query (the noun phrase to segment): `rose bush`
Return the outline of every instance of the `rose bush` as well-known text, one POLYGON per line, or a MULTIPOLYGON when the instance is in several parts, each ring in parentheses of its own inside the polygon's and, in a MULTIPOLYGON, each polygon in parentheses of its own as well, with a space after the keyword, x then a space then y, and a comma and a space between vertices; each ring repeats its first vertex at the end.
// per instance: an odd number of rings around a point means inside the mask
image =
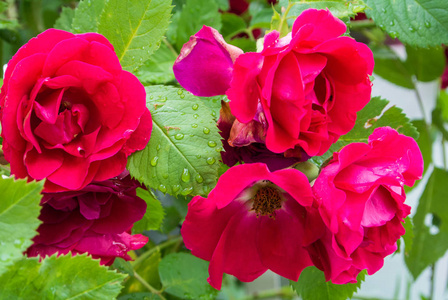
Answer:
POLYGON ((346 32, 346 25, 327 10, 307 9, 294 22, 291 33, 281 39, 279 32, 274 30, 265 36, 263 50, 259 53, 244 53, 235 60, 231 87, 227 92, 231 110, 239 122, 246 123, 257 120, 261 110, 266 120, 265 146, 271 151, 278 153, 287 151, 299 153, 303 150, 308 156, 322 155, 339 137, 353 128, 356 118, 356 113, 364 107, 370 99, 371 85, 369 78, 373 69, 373 54, 367 46, 345 36, 340 36, 346 32))
POLYGON ((18 178, 26 178, 40 180, 46 178, 45 191, 50 192, 81 189, 91 182, 105 180, 118 175, 125 169, 128 155, 145 147, 150 137, 152 126, 151 116, 146 106, 144 88, 135 76, 122 69, 113 47, 103 36, 94 33, 80 34, 76 35, 65 31, 50 29, 32 39, 19 50, 8 63, 0 96, 1 119, 4 155, 11 165, 11 173, 18 178))
POLYGON ((56 193, 45 193, 41 201, 42 209, 39 219, 43 222, 38 229, 38 235, 33 239, 34 243, 27 251, 27 256, 49 256, 55 253, 59 255, 71 252, 75 254, 87 253, 93 257, 101 259, 101 264, 111 265, 116 257, 120 257, 126 260, 132 260, 126 252, 141 248, 147 243, 148 238, 140 234, 131 235, 131 229, 134 223, 142 218, 146 210, 146 205, 145 201, 136 196, 136 188, 141 186, 124 173, 120 176, 106 181, 91 183, 82 190, 56 193))
POLYGON ((204 25, 195 35, 191 36, 190 40, 184 44, 178 57, 173 66, 173 71, 175 76, 178 81, 185 89, 198 96, 212 96, 225 94, 229 86, 232 74, 233 67, 233 63, 238 56, 244 52, 240 49, 226 43, 218 31, 213 28, 204 25))
POLYGON ((325 272, 326 279, 336 283, 356 282, 356 277, 361 270, 367 269, 369 275, 379 270, 383 264, 384 257, 394 252, 397 248, 397 241, 405 232, 402 224, 405 218, 410 212, 410 207, 404 203, 406 196, 404 190, 404 185, 412 186, 416 180, 421 178, 423 169, 423 162, 422 155, 414 139, 400 134, 394 129, 387 127, 377 128, 370 136, 368 144, 360 143, 353 143, 346 146, 339 151, 334 153, 333 159, 321 171, 313 186, 314 191, 318 204, 318 210, 326 229, 325 234, 308 248, 315 265, 325 272))
POLYGON ((282 276, 292 280, 297 280, 302 270, 312 263, 302 243, 321 233, 308 232, 309 237, 305 237, 305 227, 315 228, 312 224, 307 224, 307 208, 313 204, 313 195, 307 177, 296 169, 287 169, 271 172, 261 163, 234 166, 221 176, 216 186, 206 198, 197 195, 189 204, 187 216, 182 225, 181 232, 186 247, 197 257, 210 261, 208 282, 215 288, 220 289, 223 273, 230 274, 245 282, 254 280, 269 269, 282 276))

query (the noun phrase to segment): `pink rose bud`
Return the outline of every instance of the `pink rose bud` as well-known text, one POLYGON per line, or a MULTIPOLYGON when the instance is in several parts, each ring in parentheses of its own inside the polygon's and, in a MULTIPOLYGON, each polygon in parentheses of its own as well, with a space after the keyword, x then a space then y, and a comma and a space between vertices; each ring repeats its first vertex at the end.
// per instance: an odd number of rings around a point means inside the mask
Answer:
POLYGON ((375 130, 369 138, 368 144, 360 143, 353 143, 334 153, 334 157, 327 166, 322 169, 313 187, 318 204, 318 211, 326 227, 326 231, 321 238, 310 245, 308 249, 315 265, 325 273, 326 279, 338 284, 344 284, 350 282, 356 282, 356 277, 361 270, 367 269, 368 274, 373 274, 382 267, 385 256, 389 255, 397 249, 397 241, 405 232, 402 224, 405 218, 410 212, 410 207, 404 203, 406 196, 404 190, 404 185, 412 186, 416 180, 421 178, 423 170, 423 159, 417 144, 412 138, 402 135, 390 127, 382 127, 375 130))
POLYGON ((188 42, 182 47, 180 55, 176 60, 173 67, 174 74, 180 85, 190 92, 197 96, 202 96, 206 97, 210 96, 223 95, 229 87, 232 75, 234 61, 243 51, 237 47, 227 44, 217 30, 204 25, 202 29, 192 36, 188 42))
POLYGON ((216 289, 220 289, 223 273, 230 274, 245 282, 252 281, 260 276, 269 269, 282 276, 296 281, 304 268, 311 265, 310 258, 303 244, 315 235, 320 236, 321 227, 315 227, 307 222, 307 209, 313 205, 313 195, 307 177, 296 169, 287 169, 270 172, 265 164, 259 163, 234 166, 221 176, 216 186, 205 199, 200 196, 195 196, 189 204, 188 212, 181 231, 186 247, 191 250, 193 255, 210 262, 208 282, 216 289), (315 233, 307 230, 310 237, 305 236, 305 228, 315 228, 320 231, 315 233))

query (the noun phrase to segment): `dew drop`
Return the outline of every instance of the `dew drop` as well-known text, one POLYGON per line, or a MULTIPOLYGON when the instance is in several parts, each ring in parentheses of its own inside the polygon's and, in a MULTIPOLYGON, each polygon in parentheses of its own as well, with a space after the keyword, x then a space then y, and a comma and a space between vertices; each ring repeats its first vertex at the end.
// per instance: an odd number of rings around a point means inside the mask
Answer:
POLYGON ((415 28, 411 27, 410 27, 407 29, 411 32, 415 32, 417 30, 415 28))
POLYGON ((150 97, 151 100, 155 98, 154 97, 152 94, 150 97))
POLYGON ((199 174, 198 173, 195 177, 195 179, 198 183, 202 183, 203 181, 203 179, 201 175, 199 174))
POLYGON ((193 110, 197 110, 199 106, 198 104, 194 104, 192 107, 193 110))
POLYGON ((164 174, 161 176, 165 179, 169 178, 168 177, 168 174, 164 174))
POLYGON ((167 189, 165 185, 161 184, 160 184, 158 188, 161 192, 166 193, 167 191, 167 189))
POLYGON ((174 193, 177 193, 180 189, 180 185, 173 185, 172 189, 174 193))
POLYGON ((161 149, 161 145, 159 143, 156 148, 157 152, 158 151, 161 149))
POLYGON ((200 159, 201 157, 200 153, 199 155, 198 153, 196 156, 197 159, 200 159))
POLYGON ((219 146, 215 148, 216 153, 217 152, 219 152, 223 151, 223 148, 219 146))
POLYGON ((215 147, 217 145, 216 142, 212 141, 209 141, 208 144, 209 147, 215 147))
POLYGON ((210 133, 210 129, 206 127, 205 126, 203 130, 204 134, 209 134, 210 133))
POLYGON ((184 135, 180 133, 179 133, 174 136, 176 140, 182 140, 184 137, 184 135))
POLYGON ((213 116, 211 117, 216 117, 216 113, 213 111, 211 115, 213 116))
POLYGON ((182 181, 185 182, 189 182, 190 180, 191 175, 190 174, 189 170, 186 168, 185 167, 181 176, 182 181))
POLYGON ((399 36, 399 34, 397 32, 393 31, 389 33, 392 38, 398 38, 399 36))
POLYGON ((196 120, 199 116, 198 114, 194 114, 193 116, 196 120))
POLYGON ((211 157, 210 157, 206 159, 207 164, 211 165, 215 163, 215 158, 211 157))
POLYGON ((159 157, 157 156, 156 156, 152 158, 150 162, 151 166, 155 167, 157 165, 159 157))
POLYGON ((391 26, 395 25, 394 20, 390 21, 389 25, 391 26))
POLYGON ((388 11, 384 8, 383 8, 380 10, 384 13, 386 13, 388 11))
POLYGON ((184 93, 183 95, 182 93, 180 96, 181 99, 184 99, 185 97, 184 93))
POLYGON ((198 126, 198 124, 192 124, 191 127, 193 128, 197 128, 198 126))
POLYGON ((183 94, 183 90, 181 89, 180 88, 177 92, 178 96, 179 95, 183 94))
POLYGON ((189 194, 193 191, 193 187, 188 187, 190 188, 186 188, 181 191, 181 194, 185 196, 189 194))
POLYGON ((431 27, 431 23, 427 21, 425 23, 425 27, 430 28, 431 27))
POLYGON ((163 102, 167 101, 167 97, 164 97, 159 100, 163 102))

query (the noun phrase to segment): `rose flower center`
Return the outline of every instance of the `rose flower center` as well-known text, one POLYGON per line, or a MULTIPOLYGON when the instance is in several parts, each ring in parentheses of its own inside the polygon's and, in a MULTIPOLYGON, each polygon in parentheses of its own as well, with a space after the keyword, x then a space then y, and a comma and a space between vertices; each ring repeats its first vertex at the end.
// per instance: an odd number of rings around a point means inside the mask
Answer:
POLYGON ((253 201, 251 210, 255 211, 257 217, 262 216, 268 216, 271 218, 275 219, 276 214, 275 211, 281 208, 282 201, 283 199, 280 194, 278 190, 274 187, 270 186, 264 186, 259 189, 255 195, 251 200, 253 201))

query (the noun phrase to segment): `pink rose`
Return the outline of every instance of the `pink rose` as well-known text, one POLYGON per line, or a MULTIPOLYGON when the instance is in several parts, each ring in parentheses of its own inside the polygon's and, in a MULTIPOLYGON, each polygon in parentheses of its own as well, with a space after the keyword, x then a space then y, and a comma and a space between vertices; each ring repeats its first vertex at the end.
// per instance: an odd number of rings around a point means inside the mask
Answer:
POLYGON ((280 39, 278 31, 272 31, 264 37, 264 48, 261 53, 246 53, 239 56, 235 62, 231 86, 227 93, 230 103, 231 111, 240 122, 245 123, 255 121, 261 107, 266 119, 266 130, 265 143, 269 150, 278 153, 303 149, 309 156, 322 155, 339 137, 353 128, 356 118, 356 113, 364 107, 370 99, 371 85, 368 75, 373 73, 373 54, 368 47, 347 36, 340 36, 346 32, 346 25, 336 18, 327 10, 307 9, 295 20, 291 33, 280 39))
POLYGON ((368 144, 360 143, 353 143, 334 153, 333 159, 322 170, 315 182, 313 189, 319 205, 318 210, 326 228, 325 234, 308 248, 315 265, 325 272, 326 279, 339 284, 356 281, 356 277, 361 270, 367 269, 369 275, 379 270, 383 264, 384 257, 394 252, 397 248, 396 242, 405 232, 402 224, 405 218, 410 212, 410 207, 403 203, 406 197, 403 186, 412 186, 416 180, 421 178, 423 170, 423 159, 416 142, 411 138, 400 134, 392 128, 382 127, 375 130, 369 138, 368 144))
POLYGON ((190 38, 189 42, 185 43, 182 48, 179 56, 174 63, 173 70, 174 74, 180 85, 193 94, 199 96, 208 96, 223 95, 229 87, 233 68, 233 63, 238 56, 244 52, 240 49, 226 43, 218 31, 213 28, 204 25, 203 28, 190 38))
POLYGON ((136 188, 140 186, 137 182, 122 174, 120 177, 101 182, 91 183, 82 190, 56 193, 44 193, 41 204, 42 208, 39 219, 43 221, 37 230, 39 234, 33 239, 34 243, 27 251, 27 256, 49 256, 55 253, 64 254, 71 252, 75 254, 82 253, 87 253, 93 257, 101 259, 101 264, 111 265, 116 257, 120 257, 126 260, 132 260, 126 252, 142 248, 149 239, 141 234, 131 235, 131 229, 134 223, 142 218, 146 210, 146 205, 145 201, 136 196, 136 188))
MULTIPOLYGON (((220 289, 223 273, 234 275, 240 280, 246 282, 254 280, 269 269, 282 276, 292 280, 297 280, 302 270, 312 264, 309 255, 303 246, 305 238, 305 228, 310 227, 306 220, 307 208, 313 204, 313 194, 306 176, 298 170, 286 169, 272 172, 262 163, 236 165, 221 176, 216 186, 206 199, 196 195, 190 202, 186 218, 182 225, 181 231, 186 247, 191 250, 193 255, 210 262, 208 282, 215 288, 220 289)), ((314 233, 309 231, 311 238, 314 233)))
POLYGON ((0 96, 2 135, 5 158, 10 162, 12 172, 17 178, 42 179, 47 178, 44 191, 51 192, 82 189, 92 181, 101 181, 119 175, 125 168, 128 155, 145 147, 149 139, 152 127, 151 115, 146 107, 145 90, 136 77, 127 71, 123 71, 111 44, 101 35, 94 33, 80 34, 76 35, 65 31, 50 29, 32 39, 17 52, 8 64, 0 96))

